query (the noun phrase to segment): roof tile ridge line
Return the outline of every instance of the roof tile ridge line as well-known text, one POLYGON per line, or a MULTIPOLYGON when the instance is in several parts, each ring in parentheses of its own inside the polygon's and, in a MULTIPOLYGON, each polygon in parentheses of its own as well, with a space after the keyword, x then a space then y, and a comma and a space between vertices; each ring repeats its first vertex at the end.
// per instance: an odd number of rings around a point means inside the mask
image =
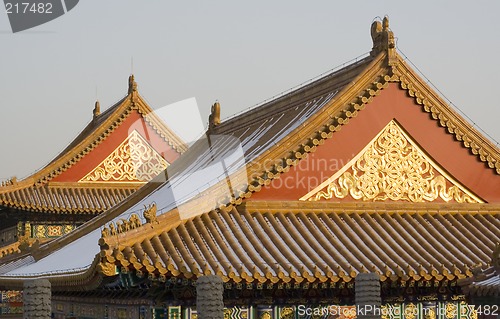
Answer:
POLYGON ((138 112, 142 115, 145 120, 158 134, 161 138, 171 146, 175 150, 183 154, 187 149, 186 142, 171 129, 167 126, 165 122, 156 114, 155 110, 151 108, 144 98, 139 94, 137 94, 138 98, 137 108, 138 112))
MULTIPOLYGON (((429 79, 426 82, 411 68, 407 66, 405 60, 401 60, 407 69, 411 71, 411 75, 413 76, 413 80, 418 81, 417 84, 426 89, 429 93, 433 95, 443 108, 446 111, 452 114, 455 118, 455 120, 460 121, 463 126, 465 126, 474 133, 476 138, 480 139, 482 144, 488 144, 492 149, 498 153, 500 153, 500 149, 495 145, 493 145, 491 140, 487 138, 478 130, 474 127, 473 123, 470 123, 463 115, 458 112, 452 107, 449 105, 455 105, 450 101, 446 97, 442 96, 438 89, 433 86, 429 79), (431 83, 431 87, 426 83, 431 83), (448 102, 443 101, 447 100, 448 102)), ((414 95, 409 95, 415 98, 418 98, 417 95, 419 92, 407 87, 406 90, 409 91, 413 91, 414 95)), ((427 106, 424 99, 423 102, 418 104, 425 106, 427 106)), ((433 111, 428 111, 426 108, 426 112, 433 113, 433 111)), ((432 108, 432 104, 428 107, 432 108)), ((407 82, 406 85, 407 85, 411 82, 407 82)))
POLYGON ((120 105, 116 108, 105 122, 100 124, 98 128, 76 145, 63 156, 58 158, 31 176, 34 180, 34 185, 46 183, 64 172, 81 160, 82 158, 99 145, 128 117, 133 109, 133 105, 127 97, 125 97, 120 105), (77 153, 71 151, 76 149, 79 150, 77 153))
POLYGON ((4 259, 15 254, 17 254, 20 252, 19 245, 21 244, 20 240, 18 240, 14 242, 4 246, 0 247, 0 265, 4 265, 6 263, 2 260, 4 259))
POLYGON ((274 96, 256 104, 251 106, 244 110, 238 113, 232 115, 226 118, 223 118, 222 121, 225 122, 241 116, 260 107, 264 105, 273 103, 282 98, 295 93, 318 81, 325 79, 330 76, 334 75, 334 74, 354 65, 362 62, 363 60, 372 58, 371 51, 360 55, 355 58, 345 62, 331 69, 308 80, 290 88, 279 93, 274 96))
POLYGON ((390 82, 399 82, 402 89, 406 90, 409 96, 414 98, 415 102, 419 105, 421 105, 423 110, 431 115, 433 119, 439 122, 440 126, 447 128, 447 132, 454 135, 457 141, 467 148, 491 169, 495 169, 496 173, 500 175, 500 149, 493 145, 491 141, 486 138, 456 111, 447 104, 439 94, 422 80, 418 74, 413 71, 398 54, 399 63, 393 67, 390 82), (431 97, 430 101, 426 96, 431 97))
POLYGON ((124 189, 137 188, 146 184, 146 182, 136 182, 132 181, 122 182, 117 182, 100 181, 96 182, 49 182, 46 184, 49 189, 55 189, 59 188, 68 189, 85 189, 89 188, 96 189, 124 189))
MULTIPOLYGON (((94 130, 95 130, 95 121, 96 117, 93 117, 91 121, 87 123, 87 124, 66 147, 55 156, 46 166, 47 166, 67 153, 68 149, 69 150, 73 148, 70 148, 73 144, 75 140, 79 139, 82 135, 83 133, 87 133, 87 135, 94 130), (91 132, 86 132, 89 131, 91 132)), ((128 96, 124 96, 98 116, 100 118, 104 117, 106 118, 107 117, 109 113, 111 113, 124 102, 127 97, 128 96)), ((34 172, 36 173, 42 170, 43 169, 38 170, 34 172)))
MULTIPOLYGON (((371 64, 371 62, 377 58, 369 55, 359 60, 350 60, 357 62, 347 65, 343 64, 341 68, 337 68, 331 73, 326 72, 323 74, 306 82, 302 85, 297 86, 285 91, 270 99, 255 105, 231 116, 222 120, 219 130, 221 127, 223 133, 239 121, 249 121, 244 117, 249 113, 255 111, 263 112, 265 108, 274 104, 281 103, 284 99, 293 97, 297 95, 311 87, 314 87, 324 81, 332 80, 330 78, 342 73, 351 71, 357 67, 361 67, 363 63, 371 64)), ((302 97, 296 101, 292 104, 299 104, 306 101, 316 95, 310 93, 307 97, 302 97)), ((273 114, 278 113, 289 107, 287 106, 283 106, 276 110, 271 113, 273 114)), ((321 93, 326 94, 332 90, 322 89, 317 90, 319 91, 315 93, 321 93)), ((258 121, 258 118, 253 121, 258 121)), ((345 63, 351 62, 349 61, 345 63)))

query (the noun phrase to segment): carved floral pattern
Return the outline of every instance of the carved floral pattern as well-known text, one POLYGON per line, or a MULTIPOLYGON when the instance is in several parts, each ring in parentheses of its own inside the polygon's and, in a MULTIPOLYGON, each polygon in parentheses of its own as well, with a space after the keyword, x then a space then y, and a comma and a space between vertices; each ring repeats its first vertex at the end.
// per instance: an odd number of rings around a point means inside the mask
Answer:
POLYGON ((59 237, 72 231, 75 229, 75 225, 67 224, 60 225, 40 224, 35 225, 29 225, 34 230, 33 234, 33 238, 52 238, 59 237))
POLYGON ((125 141, 116 149, 97 167, 80 180, 80 182, 112 181, 125 182, 146 182, 150 180, 167 168, 168 162, 149 145, 137 131, 133 131, 125 141))
POLYGON ((309 199, 314 201, 322 199, 339 198, 344 198, 349 195, 356 199, 361 199, 367 201, 387 200, 416 202, 433 201, 439 198, 447 202, 453 200, 457 202, 479 202, 478 199, 464 192, 458 184, 436 173, 435 164, 416 146, 411 143, 402 130, 395 122, 391 121, 355 162, 350 169, 345 172, 327 186, 326 190, 317 193, 309 199))

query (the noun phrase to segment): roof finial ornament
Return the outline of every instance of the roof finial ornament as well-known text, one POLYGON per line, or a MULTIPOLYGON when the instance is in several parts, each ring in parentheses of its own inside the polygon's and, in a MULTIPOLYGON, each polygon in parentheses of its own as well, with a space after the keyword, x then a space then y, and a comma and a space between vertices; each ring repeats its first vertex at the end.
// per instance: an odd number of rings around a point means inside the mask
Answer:
POLYGON ((130 94, 137 91, 137 82, 136 84, 134 76, 132 73, 129 77, 129 81, 128 94, 130 94))
POLYGON ((100 104, 98 100, 96 100, 94 109, 93 110, 93 118, 96 119, 100 114, 101 113, 100 108, 100 104))
POLYGON ((216 102, 212 105, 211 109, 211 113, 209 117, 209 130, 211 130, 220 124, 220 104, 216 99, 216 102))
POLYGON ((392 65, 396 63, 396 53, 395 48, 396 48, 394 35, 389 26, 389 19, 386 15, 382 21, 377 20, 373 22, 371 26, 371 34, 373 42, 373 47, 371 53, 372 57, 376 55, 383 51, 387 51, 389 65, 392 65))

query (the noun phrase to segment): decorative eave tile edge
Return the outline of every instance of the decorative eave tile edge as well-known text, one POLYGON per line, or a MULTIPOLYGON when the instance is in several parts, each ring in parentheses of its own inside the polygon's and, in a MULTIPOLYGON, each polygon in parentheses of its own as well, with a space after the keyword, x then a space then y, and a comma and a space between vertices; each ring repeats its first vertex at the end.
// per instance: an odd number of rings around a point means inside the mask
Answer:
POLYGON ((496 147, 488 140, 483 137, 471 124, 466 121, 455 111, 420 78, 398 55, 399 63, 395 64, 391 69, 391 75, 388 81, 398 83, 402 89, 406 90, 408 95, 413 98, 418 105, 421 105, 423 110, 431 115, 434 120, 438 121, 439 125, 447 129, 447 132, 454 135, 457 141, 459 141, 491 169, 494 169, 500 176, 500 150, 496 147))
POLYGON ((495 276, 500 276, 500 242, 497 242, 493 251, 490 266, 484 269, 484 265, 478 265, 472 269, 473 276, 458 280, 458 285, 462 287, 463 292, 467 295, 476 295, 480 296, 497 295, 500 291, 500 287, 496 286, 493 284, 486 286, 481 287, 477 287, 476 284, 486 280, 493 278, 495 276))
MULTIPOLYGON (((88 205, 85 207, 72 207, 52 205, 39 205, 8 199, 0 198, 0 205, 11 208, 32 212, 49 212, 61 214, 75 215, 76 214, 83 214, 87 215, 92 214, 98 214, 110 209, 113 206, 107 207, 97 207, 95 206, 91 207, 88 205)), ((107 188, 101 188, 104 189, 119 189, 122 193, 119 195, 114 193, 114 196, 122 196, 124 199, 145 184, 133 186, 130 184, 124 187, 120 185, 118 188, 108 187, 112 185, 110 183, 107 188)), ((87 187, 80 187, 84 193, 90 190, 87 183, 87 187)), ((72 186, 70 189, 73 191, 77 188, 72 186)), ((93 190, 102 189, 99 187, 91 189, 93 190)), ((88 196, 95 196, 92 194, 84 194, 88 196)), ((63 187, 64 189, 68 189, 68 187, 63 187)), ((37 187, 32 185, 29 187, 37 187)), ((98 199, 97 202, 102 203, 98 199)), ((43 185, 38 187, 44 187, 43 185)), ((0 194, 1 198, 3 194, 0 194)))
POLYGON ((70 233, 47 242, 40 246, 40 248, 35 251, 31 250, 27 252, 21 252, 16 258, 24 257, 30 255, 36 259, 44 258, 53 252, 69 244, 93 231, 96 224, 100 225, 108 222, 122 213, 122 210, 125 210, 129 208, 138 201, 138 197, 144 196, 144 193, 149 194, 152 190, 156 189, 158 183, 148 183, 135 192, 131 194, 127 201, 123 201, 112 208, 107 210, 102 214, 98 214, 90 221, 77 228, 70 233))
MULTIPOLYGON (((19 240, 11 244, 1 247, 0 248, 0 264, 3 264, 3 260, 15 254, 17 254, 21 253, 21 251, 19 247, 21 244, 21 242, 19 240)), ((28 243, 28 245, 32 244, 32 242, 30 243, 28 243)))

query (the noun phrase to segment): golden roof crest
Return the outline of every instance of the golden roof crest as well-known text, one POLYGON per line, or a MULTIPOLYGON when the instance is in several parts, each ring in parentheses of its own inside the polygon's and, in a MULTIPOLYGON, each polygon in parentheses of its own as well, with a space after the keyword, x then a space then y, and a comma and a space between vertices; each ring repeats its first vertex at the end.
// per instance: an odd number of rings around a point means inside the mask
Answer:
POLYGON ((397 62, 396 51, 396 47, 394 33, 390 30, 389 25, 389 20, 387 16, 381 21, 374 21, 371 26, 371 35, 373 42, 373 47, 371 53, 374 56, 383 51, 387 51, 389 65, 393 65, 397 62))

